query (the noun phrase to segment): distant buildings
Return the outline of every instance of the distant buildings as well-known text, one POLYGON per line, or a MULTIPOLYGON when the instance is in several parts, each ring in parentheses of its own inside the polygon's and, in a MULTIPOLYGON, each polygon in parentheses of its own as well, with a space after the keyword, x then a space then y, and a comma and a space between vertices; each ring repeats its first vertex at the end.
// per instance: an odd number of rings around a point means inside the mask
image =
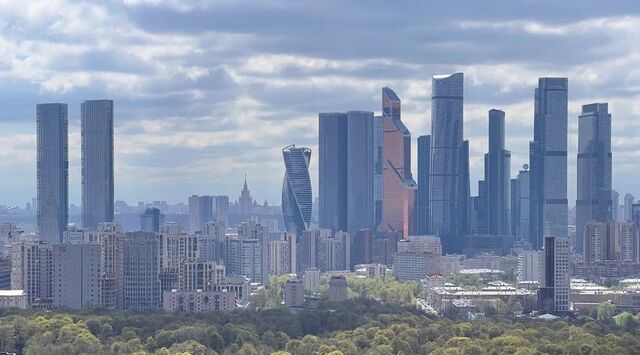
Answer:
POLYGON ((82 166, 81 170, 82 180, 82 228, 95 230, 100 222, 113 222, 114 212, 114 109, 112 100, 88 100, 81 103, 81 116, 82 166))
POLYGON ((157 207, 147 207, 142 215, 140 215, 140 231, 147 232, 151 232, 160 233, 160 227, 164 222, 164 216, 157 207))
POLYGON ((229 275, 247 277, 252 282, 261 283, 267 287, 269 283, 269 232, 266 227, 253 221, 248 221, 241 224, 238 228, 238 235, 227 238, 225 265, 229 275))
POLYGON ((61 243, 63 239, 63 232, 67 229, 68 219, 68 109, 66 104, 56 103, 38 104, 36 108, 37 114, 37 221, 38 235, 41 241, 49 243, 61 243))
POLYGON ((567 78, 540 78, 538 87, 535 91, 534 120, 534 138, 530 145, 530 235, 532 248, 541 250, 545 236, 566 237, 568 232, 567 167, 567 106, 568 84, 567 78))
MULTIPOLYGON (((203 196, 193 195, 189 197, 189 229, 191 233, 194 233, 201 230, 203 225, 208 222, 213 221, 213 208, 214 208, 212 196, 203 196)), ((246 180, 245 182, 245 188, 246 186, 246 180)))
POLYGON ((297 239, 296 234, 288 233, 276 233, 276 238, 272 237, 269 243, 269 273, 276 275, 296 274, 297 262, 297 239))
POLYGON ((629 221, 633 219, 633 214, 632 209, 635 199, 635 198, 632 194, 628 193, 624 195, 624 203, 623 207, 624 215, 624 220, 622 221, 629 221))
POLYGON ((311 219, 312 205, 312 193, 311 182, 309 174, 309 165, 311 157, 311 150, 307 148, 291 145, 284 148, 282 152, 285 166, 285 173, 282 190, 282 209, 286 230, 291 233, 301 236, 303 231, 308 230, 311 219))
POLYGON ((469 167, 469 147, 463 136, 463 73, 455 73, 448 75, 434 75, 432 80, 431 145, 430 149, 429 194, 430 232, 442 237, 459 237, 468 233, 469 167))
POLYGON ((0 308, 8 308, 27 309, 28 306, 27 295, 24 290, 0 290, 0 308))
POLYGON ((528 164, 524 164, 522 170, 520 170, 516 178, 517 179, 512 179, 512 190, 513 194, 512 199, 513 202, 512 207, 512 229, 514 236, 514 240, 522 244, 530 245, 530 225, 529 221, 530 215, 530 173, 528 164))
POLYGON ((319 269, 315 268, 309 268, 304 270, 303 279, 304 287, 305 291, 309 291, 314 292, 319 290, 320 284, 320 275, 321 273, 319 269))
POLYGON ((640 232, 633 223, 599 222, 592 221, 586 223, 583 229, 582 240, 580 244, 582 247, 583 262, 588 264, 598 262, 607 261, 640 262, 640 232))
POLYGON ((611 221, 613 217, 612 184, 611 122, 611 115, 608 111, 608 103, 595 103, 582 106, 582 113, 579 118, 579 127, 577 165, 577 190, 576 213, 576 244, 574 248, 579 251, 583 250, 582 242, 583 231, 588 221, 603 222, 611 221))

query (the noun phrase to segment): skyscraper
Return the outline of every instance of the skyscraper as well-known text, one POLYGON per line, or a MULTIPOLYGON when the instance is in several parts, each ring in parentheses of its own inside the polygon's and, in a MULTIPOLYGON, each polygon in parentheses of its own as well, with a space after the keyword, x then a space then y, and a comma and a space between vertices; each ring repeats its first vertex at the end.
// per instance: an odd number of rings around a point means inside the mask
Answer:
POLYGON ((160 233, 160 227, 164 222, 164 215, 161 214, 160 209, 153 207, 148 207, 142 215, 140 215, 140 231, 147 232, 151 232, 160 233))
POLYGON ((374 175, 373 179, 374 183, 374 226, 378 226, 382 221, 383 212, 384 184, 383 166, 384 162, 383 150, 384 142, 384 116, 375 116, 373 124, 374 134, 374 175))
POLYGON ((405 236, 416 233, 416 212, 415 207, 417 187, 411 172, 411 134, 401 120, 401 101, 394 91, 384 86, 382 90, 383 134, 383 201, 381 230, 400 231, 405 236))
POLYGON ((612 210, 613 220, 618 222, 621 221, 621 217, 619 211, 619 200, 620 196, 617 190, 612 190, 612 210))
POLYGON ((434 75, 432 81, 432 100, 431 157, 429 177, 429 207, 431 232, 440 236, 462 236, 468 232, 469 177, 468 156, 468 142, 463 140, 463 73, 455 73, 448 75, 434 75))
POLYGON ((570 245, 568 237, 555 237, 545 236, 543 244, 544 248, 541 274, 540 287, 538 291, 538 304, 540 312, 557 313, 569 312, 571 307, 570 276, 570 245))
POLYGON ((114 212, 114 146, 113 131, 114 113, 112 100, 89 100, 81 103, 81 142, 82 166, 81 170, 82 180, 82 224, 85 229, 95 230, 100 222, 113 222, 114 212))
POLYGON ((529 194, 530 184, 530 173, 528 165, 524 163, 523 169, 519 171, 517 178, 515 180, 515 195, 512 200, 516 202, 512 207, 513 211, 514 235, 514 240, 524 242, 530 242, 529 234, 530 230, 529 221, 530 215, 529 211, 530 207, 530 198, 529 194))
POLYGON ((68 104, 54 103, 48 104, 38 104, 36 108, 37 114, 37 197, 38 201, 37 216, 37 227, 40 240, 49 243, 61 243, 63 239, 63 232, 67 229, 68 216, 68 104))
POLYGON ((373 227, 374 216, 373 185, 373 175, 374 171, 373 162, 374 158, 373 149, 373 113, 366 111, 348 111, 347 116, 347 210, 347 232, 353 235, 360 229, 373 227))
POLYGON ((431 153, 430 155, 431 141, 431 136, 429 135, 419 136, 417 140, 418 158, 418 180, 417 203, 417 234, 421 235, 430 233, 429 212, 429 176, 431 153))
POLYGON ((541 250, 544 237, 548 236, 559 237, 566 237, 568 233, 567 166, 567 104, 568 78, 540 78, 538 87, 535 91, 534 120, 534 138, 530 145, 530 235, 532 248, 541 250))
POLYGON ((285 167, 285 173, 283 181, 282 194, 282 204, 283 216, 286 228, 288 232, 301 236, 304 230, 308 230, 311 219, 312 203, 312 191, 309 170, 309 165, 311 157, 311 149, 289 145, 282 150, 285 167))
POLYGON ((319 113, 319 224, 321 228, 327 228, 335 230, 347 230, 347 224, 347 113, 319 113))
POLYGON ((608 103, 595 103, 582 106, 582 113, 579 117, 579 137, 577 161, 577 190, 576 213, 576 241, 575 250, 582 251, 583 230, 586 223, 590 221, 605 222, 612 220, 613 216, 612 187, 611 121, 611 116, 608 112, 608 103))
POLYGON ((493 109, 489 111, 489 151, 485 156, 485 180, 487 192, 486 198, 487 208, 487 233, 495 235, 505 235, 510 234, 510 164, 511 152, 505 149, 505 115, 503 111, 493 109))
MULTIPOLYGON (((201 230, 204 224, 213 220, 213 201, 214 197, 205 195, 201 196, 197 195, 193 195, 189 197, 189 230, 193 233, 201 230)), ((245 181, 245 188, 246 186, 246 179, 245 181)))
POLYGON ((624 215, 623 217, 625 222, 627 221, 631 221, 633 218, 632 207, 634 203, 635 199, 633 195, 629 193, 626 193, 624 197, 624 206, 623 211, 624 209, 624 215))

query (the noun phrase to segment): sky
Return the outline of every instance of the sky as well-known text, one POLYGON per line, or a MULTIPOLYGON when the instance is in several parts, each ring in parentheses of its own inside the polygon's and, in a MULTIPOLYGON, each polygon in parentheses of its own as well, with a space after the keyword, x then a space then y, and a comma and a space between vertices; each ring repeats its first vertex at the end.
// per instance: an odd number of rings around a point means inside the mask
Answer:
POLYGON ((83 100, 107 98, 115 100, 115 196, 117 200, 186 202, 190 194, 227 194, 233 201, 239 195, 245 173, 254 199, 279 205, 284 171, 281 149, 290 143, 313 149, 310 167, 315 197, 317 193, 317 112, 357 110, 381 111, 381 87, 390 86, 402 99, 402 119, 412 133, 414 170, 416 158, 415 138, 430 132, 431 75, 461 71, 465 74, 464 135, 469 140, 472 193, 483 173, 482 158, 487 149, 487 111, 493 107, 506 111, 507 149, 511 149, 513 175, 528 159, 528 145, 533 133, 533 92, 539 76, 565 76, 569 78, 569 201, 575 201, 577 120, 582 104, 607 101, 612 115, 613 185, 619 192, 640 195, 638 164, 640 153, 640 4, 636 1, 429 1, 173 0, 113 0, 91 1, 49 0, 0 0, 0 204, 24 204, 36 195, 35 104, 47 102, 69 103, 70 202, 80 204, 80 104, 83 100))

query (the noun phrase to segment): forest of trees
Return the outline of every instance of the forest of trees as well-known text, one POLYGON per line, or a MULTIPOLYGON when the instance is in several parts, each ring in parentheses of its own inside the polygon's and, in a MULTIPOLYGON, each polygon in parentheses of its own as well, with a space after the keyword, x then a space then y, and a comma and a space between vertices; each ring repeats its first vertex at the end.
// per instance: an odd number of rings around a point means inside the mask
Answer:
MULTIPOLYGON (((232 312, 218 312, 201 314, 139 313, 97 310, 69 311, 25 311, 0 309, 0 352, 14 352, 18 354, 138 354, 197 354, 267 354, 288 355, 328 354, 332 355, 381 354, 637 354, 640 347, 640 316, 625 312, 617 314, 614 305, 605 303, 590 311, 580 313, 570 320, 547 322, 521 319, 500 311, 514 306, 506 301, 493 312, 486 312, 486 319, 470 322, 461 319, 435 318, 421 313, 415 309, 415 298, 423 291, 418 284, 398 282, 391 278, 364 279, 352 277, 348 278, 351 299, 343 303, 330 303, 323 296, 318 308, 294 312, 280 305, 282 286, 288 277, 271 278, 271 288, 255 295, 251 309, 239 309, 232 312)), ((326 292, 327 282, 323 279, 320 292, 326 292)))
POLYGON ((85 311, 77 312, 36 312, 3 310, 0 314, 0 351, 13 352, 20 354, 228 354, 274 354, 283 355, 332 354, 494 354, 635 354, 640 348, 640 318, 627 313, 616 315, 611 305, 603 305, 590 314, 580 316, 570 322, 563 321, 547 322, 519 321, 497 318, 471 322, 427 317, 406 306, 380 303, 371 299, 357 298, 341 304, 322 303, 318 309, 294 313, 285 308, 249 310, 192 315, 163 313, 143 314, 120 312, 85 311))

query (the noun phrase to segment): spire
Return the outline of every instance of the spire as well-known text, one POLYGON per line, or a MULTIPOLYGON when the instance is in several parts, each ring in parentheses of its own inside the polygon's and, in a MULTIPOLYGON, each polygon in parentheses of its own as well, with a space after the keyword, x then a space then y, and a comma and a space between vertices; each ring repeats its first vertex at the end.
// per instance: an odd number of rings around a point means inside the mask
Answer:
POLYGON ((247 176, 245 172, 244 177, 244 182, 243 191, 247 191, 248 189, 247 180, 247 176))

